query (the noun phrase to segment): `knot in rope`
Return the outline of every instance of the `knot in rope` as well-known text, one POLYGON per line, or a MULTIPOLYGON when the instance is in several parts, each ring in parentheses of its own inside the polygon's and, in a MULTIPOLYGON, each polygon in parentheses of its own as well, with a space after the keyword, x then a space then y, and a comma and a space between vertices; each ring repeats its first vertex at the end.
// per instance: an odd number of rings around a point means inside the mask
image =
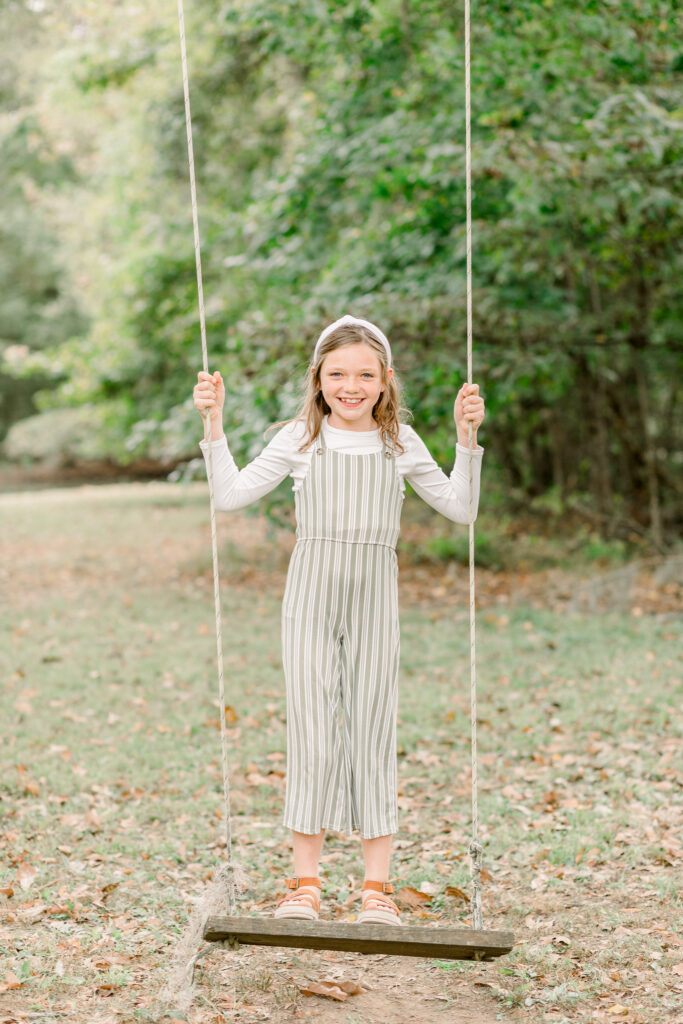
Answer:
POLYGON ((468 851, 473 861, 477 866, 480 871, 481 869, 482 860, 483 854, 483 847, 477 840, 471 840, 468 851))
POLYGON ((469 850, 471 861, 472 899, 473 922, 475 929, 481 929, 483 920, 482 916, 481 893, 481 876, 483 852, 483 846, 474 838, 470 843, 469 850))

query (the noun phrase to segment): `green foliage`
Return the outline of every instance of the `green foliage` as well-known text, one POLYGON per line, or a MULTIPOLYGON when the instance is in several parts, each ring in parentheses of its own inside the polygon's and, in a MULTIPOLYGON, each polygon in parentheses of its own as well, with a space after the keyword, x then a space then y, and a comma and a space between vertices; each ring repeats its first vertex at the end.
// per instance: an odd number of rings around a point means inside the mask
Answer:
POLYGON ((7 32, 8 20, 30 37, 36 27, 32 17, 15 4, 0 13, 0 259, 0 442, 11 424, 35 411, 34 394, 62 376, 59 370, 56 375, 41 367, 31 373, 28 365, 32 353, 44 351, 83 329, 85 324, 63 270, 58 239, 45 218, 44 194, 74 180, 72 163, 56 150, 48 131, 27 101, 18 72, 17 53, 7 32))
MULTIPOLYGON (((657 516, 673 531, 678 505, 666 463, 678 456, 681 334, 681 147, 680 67, 673 6, 650 0, 613 4, 527 0, 474 6, 472 17, 474 373, 487 399, 486 444, 512 506, 520 506, 551 489, 565 508, 573 491, 585 492, 603 529, 625 533, 657 516)), ((453 459, 452 399, 466 373, 465 334, 464 55, 462 9, 442 0, 280 4, 278 0, 200 1, 185 5, 210 359, 230 381, 225 425, 239 459, 255 454, 267 423, 291 414, 312 343, 323 324, 346 310, 379 321, 393 341, 416 427, 445 467, 453 459)), ((201 428, 187 401, 200 359, 181 82, 174 7, 156 0, 145 7, 89 8, 84 22, 70 3, 58 16, 71 44, 44 71, 45 95, 59 86, 86 187, 73 192, 84 205, 84 227, 70 242, 81 249, 92 328, 82 341, 53 348, 49 367, 66 377, 54 402, 113 401, 123 445, 131 458, 170 449, 191 452, 201 428)))
MULTIPOLYGON (((459 531, 432 535, 417 543, 402 542, 402 548, 413 562, 434 565, 453 561, 466 566, 469 562, 469 536, 460 526, 459 531)), ((475 561, 478 566, 499 571, 507 567, 510 553, 502 537, 484 529, 480 529, 475 532, 475 561)))

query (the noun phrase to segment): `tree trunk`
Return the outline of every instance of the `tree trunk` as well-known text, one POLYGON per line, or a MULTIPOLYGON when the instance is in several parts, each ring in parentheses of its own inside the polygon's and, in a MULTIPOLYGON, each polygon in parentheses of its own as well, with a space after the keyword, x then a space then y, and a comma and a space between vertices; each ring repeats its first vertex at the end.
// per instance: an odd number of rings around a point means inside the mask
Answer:
POLYGON ((648 387, 645 370, 640 349, 633 346, 631 350, 632 364, 636 381, 638 403, 644 449, 649 501, 649 513, 651 537, 653 543, 657 550, 662 551, 664 547, 663 542, 656 454, 656 447, 649 426, 650 417, 648 387))
POLYGON ((596 492, 599 511, 606 517, 605 521, 607 533, 611 535, 613 523, 610 517, 613 512, 613 500, 610 476, 609 436, 606 424, 607 406, 607 399, 603 380, 598 367, 595 374, 596 390, 596 401, 594 407, 594 420, 596 436, 596 492))
POLYGON ((629 339, 630 344, 631 362, 636 385, 637 400, 644 446, 651 538, 654 545, 659 551, 663 551, 663 545, 658 477, 657 472, 656 447, 650 431, 650 401, 645 367, 643 361, 642 354, 647 345, 649 334, 649 320, 650 298, 648 285, 644 272, 640 253, 636 249, 634 263, 637 274, 637 320, 634 331, 629 339))

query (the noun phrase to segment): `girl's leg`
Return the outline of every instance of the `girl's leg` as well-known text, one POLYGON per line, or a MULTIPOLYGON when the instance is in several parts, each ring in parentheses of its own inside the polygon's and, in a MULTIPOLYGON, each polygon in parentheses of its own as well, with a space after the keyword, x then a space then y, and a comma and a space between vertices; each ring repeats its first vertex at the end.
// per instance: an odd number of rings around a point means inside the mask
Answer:
POLYGON ((318 865, 324 838, 325 830, 323 829, 319 834, 309 835, 292 830, 294 869, 296 877, 318 877, 318 865))
MULTIPOLYGON (((392 834, 370 839, 361 839, 365 865, 365 880, 375 882, 388 882, 392 834)), ((372 891, 364 890, 363 895, 362 908, 358 921, 368 921, 379 923, 400 924, 400 915, 397 906, 387 895, 372 891)))
POLYGON ((346 621, 341 648, 341 698, 343 713, 343 753, 346 761, 354 827, 359 829, 361 836, 375 836, 377 845, 369 847, 374 867, 388 872, 390 835, 398 832, 398 799, 396 725, 400 636, 399 631, 395 553, 378 544, 347 545, 358 549, 353 577, 356 582, 346 621))
MULTIPOLYGON (((321 887, 306 881, 300 884, 281 901, 275 911, 275 918, 286 918, 317 920, 320 907, 321 887)), ((318 863, 324 836, 324 828, 320 833, 312 835, 302 833, 292 830, 295 872, 296 879, 313 879, 314 882, 318 880, 318 863)))
POLYGON ((371 839, 360 838, 365 862, 365 879, 386 883, 389 879, 392 834, 371 839))

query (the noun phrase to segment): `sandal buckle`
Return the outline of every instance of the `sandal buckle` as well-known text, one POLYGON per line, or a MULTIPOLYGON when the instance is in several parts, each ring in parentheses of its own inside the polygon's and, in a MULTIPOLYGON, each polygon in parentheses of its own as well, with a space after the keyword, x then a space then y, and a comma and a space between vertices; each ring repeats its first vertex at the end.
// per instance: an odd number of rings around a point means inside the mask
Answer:
POLYGON ((395 890, 392 884, 388 882, 380 882, 368 881, 366 880, 363 884, 362 891, 367 892, 373 891, 385 894, 393 894, 395 890))
POLYGON ((304 876, 297 876, 293 878, 286 878, 285 881, 287 888, 293 889, 297 889, 302 886, 309 886, 314 885, 321 888, 320 878, 316 878, 304 876))

